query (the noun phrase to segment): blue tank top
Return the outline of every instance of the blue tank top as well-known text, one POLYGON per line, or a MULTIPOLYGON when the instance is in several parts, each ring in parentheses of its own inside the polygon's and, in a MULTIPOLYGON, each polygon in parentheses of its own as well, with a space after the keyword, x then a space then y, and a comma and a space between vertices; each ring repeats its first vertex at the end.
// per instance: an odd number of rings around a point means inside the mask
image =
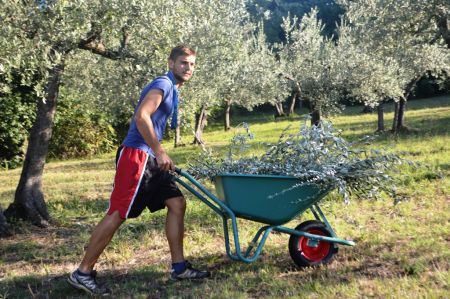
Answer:
MULTIPOLYGON (((168 118, 173 112, 174 101, 176 101, 177 91, 175 86, 176 82, 173 73, 170 71, 163 76, 157 78, 147 85, 145 87, 141 93, 139 101, 134 112, 135 114, 143 100, 150 90, 155 89, 160 89, 163 93, 163 98, 156 111, 152 114, 151 119, 158 141, 162 140, 168 118)), ((137 128, 135 121, 133 116, 127 135, 122 143, 122 144, 129 147, 141 149, 153 156, 155 155, 140 133, 137 128)))

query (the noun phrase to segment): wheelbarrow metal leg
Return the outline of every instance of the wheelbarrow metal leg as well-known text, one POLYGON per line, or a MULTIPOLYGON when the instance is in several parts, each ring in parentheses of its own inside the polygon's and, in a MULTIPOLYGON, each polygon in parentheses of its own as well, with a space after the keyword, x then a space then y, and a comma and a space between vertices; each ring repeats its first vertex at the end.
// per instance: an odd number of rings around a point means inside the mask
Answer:
POLYGON ((265 227, 261 227, 256 234, 249 245, 244 255, 244 257, 248 257, 255 246, 258 246, 256 250, 255 255, 259 255, 262 248, 261 244, 264 245, 265 242, 267 238, 271 231, 272 231, 273 227, 269 226, 263 226, 265 227), (264 234, 259 244, 259 246, 258 244, 258 240, 263 232, 264 232, 264 234), (258 250, 259 247, 261 247, 259 251, 258 250))
POLYGON ((334 238, 337 238, 337 236, 324 214, 320 208, 318 204, 313 204, 310 208, 317 220, 324 222, 326 226, 334 238))
POLYGON ((235 249, 235 253, 233 255, 230 243, 228 221, 229 219, 223 217, 224 235, 225 241, 225 245, 227 254, 231 259, 248 263, 254 262, 258 258, 261 253, 263 247, 273 227, 267 226, 260 228, 253 239, 251 245, 247 249, 243 256, 241 250, 236 219, 233 214, 231 218, 234 244, 235 249), (251 252, 256 245, 255 253, 251 256, 249 256, 251 252), (261 239, 258 244, 257 242, 260 237, 261 239), (264 234, 261 236, 261 235, 264 231, 264 234))
POLYGON ((335 237, 330 237, 319 235, 312 234, 305 232, 280 226, 277 226, 273 228, 273 230, 278 231, 292 235, 302 236, 315 240, 326 241, 339 244, 350 246, 354 246, 355 244, 353 241, 340 239, 335 237))

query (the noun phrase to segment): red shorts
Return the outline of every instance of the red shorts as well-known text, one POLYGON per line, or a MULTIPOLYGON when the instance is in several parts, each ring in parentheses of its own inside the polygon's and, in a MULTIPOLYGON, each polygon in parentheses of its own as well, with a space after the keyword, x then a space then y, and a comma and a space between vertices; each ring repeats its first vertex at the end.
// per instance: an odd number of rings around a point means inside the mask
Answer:
POLYGON ((110 199, 109 207, 107 213, 109 215, 118 210, 121 219, 133 218, 138 217, 146 207, 152 212, 165 208, 165 200, 175 197, 182 197, 183 195, 176 185, 172 175, 166 171, 161 171, 157 165, 156 160, 143 150, 122 146, 118 150, 116 160, 116 171, 113 190, 110 199))

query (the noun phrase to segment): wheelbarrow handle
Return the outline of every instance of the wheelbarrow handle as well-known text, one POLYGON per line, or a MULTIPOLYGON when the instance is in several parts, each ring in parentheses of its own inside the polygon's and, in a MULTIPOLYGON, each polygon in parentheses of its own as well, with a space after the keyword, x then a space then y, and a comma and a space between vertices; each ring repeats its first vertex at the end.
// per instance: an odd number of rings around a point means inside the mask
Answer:
POLYGON ((175 168, 175 174, 176 172, 179 176, 181 174, 182 170, 180 168, 176 167, 175 168))

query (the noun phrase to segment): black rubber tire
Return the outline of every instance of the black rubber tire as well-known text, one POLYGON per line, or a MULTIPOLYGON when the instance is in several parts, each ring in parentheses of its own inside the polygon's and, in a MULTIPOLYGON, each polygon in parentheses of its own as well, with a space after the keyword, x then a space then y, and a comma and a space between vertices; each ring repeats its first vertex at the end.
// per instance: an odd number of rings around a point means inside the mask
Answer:
MULTIPOLYGON (((308 246, 308 238, 300 236, 291 235, 289 241, 289 253, 295 264, 299 267, 313 267, 329 263, 338 250, 337 245, 334 243, 320 240, 316 247, 312 247, 308 246)), ((309 220, 298 225, 295 229, 300 231, 332 237, 332 235, 323 222, 315 220, 309 220)))

